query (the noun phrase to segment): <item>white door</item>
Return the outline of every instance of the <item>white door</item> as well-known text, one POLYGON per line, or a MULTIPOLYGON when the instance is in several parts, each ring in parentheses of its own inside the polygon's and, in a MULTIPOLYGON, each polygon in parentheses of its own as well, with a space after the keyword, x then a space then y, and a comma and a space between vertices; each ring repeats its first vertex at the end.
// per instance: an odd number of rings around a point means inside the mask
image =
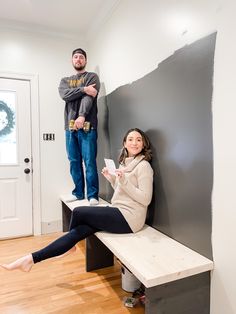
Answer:
POLYGON ((33 233, 32 226, 32 175, 31 140, 31 125, 30 102, 30 82, 26 80, 0 78, 0 239, 30 235, 33 233))

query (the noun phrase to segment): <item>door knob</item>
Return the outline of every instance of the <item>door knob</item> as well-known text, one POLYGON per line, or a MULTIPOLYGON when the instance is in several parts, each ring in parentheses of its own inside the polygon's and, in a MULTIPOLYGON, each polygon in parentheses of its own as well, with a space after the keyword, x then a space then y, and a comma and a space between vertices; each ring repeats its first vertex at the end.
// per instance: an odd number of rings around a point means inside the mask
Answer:
POLYGON ((24 169, 24 173, 29 174, 30 173, 30 169, 29 168, 25 168, 27 169, 24 169))
POLYGON ((30 159, 29 158, 25 158, 24 161, 25 163, 29 163, 30 159))

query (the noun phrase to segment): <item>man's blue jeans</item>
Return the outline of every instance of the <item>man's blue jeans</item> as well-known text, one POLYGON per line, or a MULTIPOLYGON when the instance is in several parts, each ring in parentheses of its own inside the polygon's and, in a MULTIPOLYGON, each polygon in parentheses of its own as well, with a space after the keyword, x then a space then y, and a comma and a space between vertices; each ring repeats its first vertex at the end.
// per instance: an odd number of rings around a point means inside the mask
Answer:
POLYGON ((89 132, 85 132, 81 129, 77 131, 72 131, 66 130, 66 147, 68 158, 70 162, 70 171, 75 187, 71 193, 79 199, 84 199, 85 195, 85 186, 83 166, 83 160, 85 167, 86 184, 87 190, 87 197, 89 201, 92 198, 98 199, 98 194, 99 186, 97 168, 96 160, 97 152, 97 130, 93 129, 92 128, 89 132))

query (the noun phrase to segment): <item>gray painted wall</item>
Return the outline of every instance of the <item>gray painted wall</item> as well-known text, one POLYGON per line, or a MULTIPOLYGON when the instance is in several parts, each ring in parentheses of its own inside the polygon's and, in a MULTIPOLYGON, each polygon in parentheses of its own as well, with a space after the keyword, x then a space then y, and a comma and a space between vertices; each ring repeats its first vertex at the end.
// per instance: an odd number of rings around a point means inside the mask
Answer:
MULTIPOLYGON (((171 56, 159 64, 158 68, 144 77, 130 84, 122 86, 107 96, 99 98, 99 133, 98 166, 100 170, 104 165, 103 157, 110 157, 117 160, 121 146, 121 142, 124 134, 130 127, 138 127, 145 131, 151 139, 154 155, 152 165, 155 171, 153 200, 150 206, 147 222, 157 229, 205 256, 212 259, 211 236, 211 196, 213 181, 212 113, 211 108, 213 81, 213 69, 216 34, 212 34, 192 44, 178 50, 171 56)), ((100 195, 107 200, 111 199, 112 191, 106 181, 100 175, 100 195)), ((146 62, 144 58, 141 62, 146 62)))

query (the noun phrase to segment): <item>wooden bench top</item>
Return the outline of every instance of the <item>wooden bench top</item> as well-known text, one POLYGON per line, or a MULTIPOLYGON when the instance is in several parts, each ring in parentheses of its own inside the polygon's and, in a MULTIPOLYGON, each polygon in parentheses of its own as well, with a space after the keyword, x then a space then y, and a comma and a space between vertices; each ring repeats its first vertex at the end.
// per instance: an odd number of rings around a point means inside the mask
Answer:
MULTIPOLYGON (((147 288, 173 281, 183 278, 209 271, 213 269, 213 262, 207 258, 203 256, 153 228, 149 226, 145 225, 142 230, 134 234, 113 234, 105 232, 97 232, 96 235, 113 253, 147 288)), ((78 206, 88 205, 88 201, 84 200, 80 201, 76 201, 68 203, 61 196, 61 200, 72 210, 78 206)), ((106 201, 100 200, 99 206, 110 205, 106 201)))
POLYGON ((114 254, 147 288, 194 275, 213 269, 213 262, 201 255, 160 232, 152 227, 145 225, 142 230, 134 234, 111 234, 104 232, 99 232, 95 234, 114 254))

